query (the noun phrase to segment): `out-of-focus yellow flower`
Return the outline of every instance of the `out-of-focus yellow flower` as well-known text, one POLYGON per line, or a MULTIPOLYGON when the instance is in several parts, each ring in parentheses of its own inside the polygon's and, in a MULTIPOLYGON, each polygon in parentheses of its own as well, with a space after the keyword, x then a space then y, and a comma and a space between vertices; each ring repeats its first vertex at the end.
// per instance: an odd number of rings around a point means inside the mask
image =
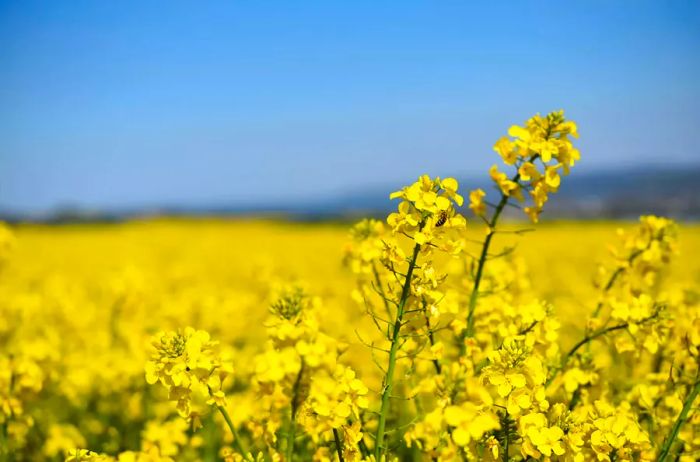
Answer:
POLYGON ((350 368, 338 366, 332 375, 327 376, 323 375, 316 377, 312 380, 307 406, 307 418, 302 421, 311 429, 326 431, 344 426, 351 416, 358 417, 361 410, 367 408, 369 404, 367 397, 368 389, 361 380, 357 378, 355 372, 350 368))
POLYGON ((523 200, 521 188, 519 184, 515 181, 510 180, 507 175, 507 174, 498 170, 498 166, 494 164, 490 169, 489 172, 491 178, 496 184, 501 192, 505 196, 511 196, 521 201, 523 200))
POLYGON ((458 406, 448 406, 444 411, 444 417, 446 424, 453 428, 452 433, 452 440, 459 446, 467 446, 470 442, 479 440, 488 432, 499 428, 500 426, 498 419, 495 415, 488 413, 481 412, 480 407, 470 402, 466 402, 458 406))
POLYGON ((146 379, 149 384, 161 383, 169 392, 169 398, 177 403, 177 409, 183 417, 190 417, 192 393, 197 392, 209 397, 209 404, 215 404, 222 407, 225 403, 225 397, 222 387, 223 379, 232 372, 232 366, 222 361, 217 350, 218 343, 211 340, 207 332, 188 327, 181 331, 162 332, 153 337, 152 344, 155 350, 150 360, 146 365, 146 379))
POLYGON ((469 196, 470 202, 469 207, 475 215, 480 216, 484 216, 486 212, 486 205, 484 201, 485 193, 482 189, 475 189, 470 192, 469 196))

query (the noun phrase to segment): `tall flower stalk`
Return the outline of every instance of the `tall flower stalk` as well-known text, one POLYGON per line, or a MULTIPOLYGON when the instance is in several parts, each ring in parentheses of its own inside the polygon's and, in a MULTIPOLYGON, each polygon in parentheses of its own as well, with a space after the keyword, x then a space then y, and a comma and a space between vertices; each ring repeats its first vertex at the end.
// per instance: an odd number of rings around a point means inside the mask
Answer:
POLYGON ((570 137, 578 137, 577 128, 574 122, 565 120, 563 111, 551 113, 544 117, 537 115, 528 120, 524 126, 512 126, 508 131, 509 136, 503 137, 496 142, 494 149, 502 158, 506 165, 516 169, 511 177, 499 171, 497 165, 492 166, 489 173, 500 195, 499 201, 494 205, 485 201, 486 194, 481 188, 470 192, 470 209, 486 223, 487 230, 476 265, 473 284, 469 299, 466 323, 463 338, 473 337, 475 333, 475 322, 474 315, 477 307, 480 287, 493 239, 497 231, 497 226, 505 208, 509 205, 519 206, 511 203, 514 197, 519 203, 527 203, 523 209, 532 222, 536 223, 550 194, 557 192, 561 182, 561 174, 568 175, 570 169, 580 157, 578 150, 574 148, 570 137), (487 217, 487 205, 491 205, 494 210, 490 217, 487 217), (523 192, 529 193, 530 201, 526 200, 523 192))
MULTIPOLYGON (((422 176, 417 182, 394 193, 389 197, 402 199, 397 211, 389 215, 387 222, 391 229, 393 238, 404 236, 413 244, 410 257, 405 258, 397 239, 381 239, 384 249, 381 259, 384 269, 397 280, 403 280, 398 292, 393 299, 387 294, 375 266, 372 266, 373 283, 375 290, 383 300, 387 312, 395 314, 393 319, 385 320, 389 325, 387 339, 390 343, 386 369, 383 380, 374 451, 375 459, 380 460, 386 449, 385 444, 386 422, 390 411, 398 353, 402 344, 402 331, 408 311, 412 313, 422 312, 421 316, 425 316, 425 298, 416 296, 426 282, 431 286, 437 286, 437 281, 430 257, 434 249, 442 250, 453 254, 458 254, 462 246, 461 241, 449 239, 450 230, 461 229, 467 224, 464 218, 455 212, 455 205, 460 206, 464 199, 457 193, 458 185, 457 181, 451 178, 442 179, 422 176), (396 267, 406 261, 408 265, 405 273, 400 273, 396 267), (396 310, 389 309, 389 304, 394 305, 396 310), (414 277, 418 271, 420 276, 414 277)), ((436 305, 439 295, 433 290, 431 304, 436 305)))

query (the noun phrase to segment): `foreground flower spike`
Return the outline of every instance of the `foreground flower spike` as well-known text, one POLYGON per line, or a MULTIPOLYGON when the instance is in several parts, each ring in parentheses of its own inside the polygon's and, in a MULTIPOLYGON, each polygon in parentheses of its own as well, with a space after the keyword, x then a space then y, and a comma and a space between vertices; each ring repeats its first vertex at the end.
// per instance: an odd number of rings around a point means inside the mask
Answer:
MULTIPOLYGON (((444 278, 437 273, 431 260, 434 248, 452 255, 459 255, 463 247, 461 233, 467 224, 465 218, 455 210, 465 202, 458 192, 458 182, 453 178, 432 178, 424 174, 414 183, 391 194, 390 199, 401 199, 397 211, 386 218, 393 238, 404 236, 409 238, 413 248, 408 259, 396 239, 381 240, 384 246, 382 264, 387 272, 385 281, 376 270, 373 287, 385 303, 388 319, 383 319, 371 312, 377 326, 384 322, 386 329, 386 339, 389 343, 388 358, 382 385, 381 399, 375 439, 374 457, 379 461, 388 454, 385 442, 385 426, 390 410, 390 402, 394 388, 394 377, 399 351, 407 343, 406 336, 400 332, 406 322, 416 321, 425 324, 427 331, 419 336, 430 340, 431 349, 439 354, 440 345, 433 342, 433 332, 430 326, 430 316, 440 312, 436 305, 444 298, 444 294, 436 290, 444 278), (393 293, 385 292, 384 287, 391 289, 397 281, 401 286, 393 289, 393 293)), ((439 360, 435 359, 433 363, 436 369, 440 370, 439 360)))

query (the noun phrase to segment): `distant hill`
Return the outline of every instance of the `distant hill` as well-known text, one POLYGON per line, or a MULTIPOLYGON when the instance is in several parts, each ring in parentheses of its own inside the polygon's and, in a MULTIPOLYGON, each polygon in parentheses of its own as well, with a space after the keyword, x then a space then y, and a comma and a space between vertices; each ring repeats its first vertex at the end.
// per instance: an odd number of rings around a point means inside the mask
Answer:
POLYGON ((610 171, 580 175, 573 174, 565 179, 559 192, 548 205, 547 214, 554 217, 589 218, 635 218, 643 214, 657 214, 685 220, 700 220, 700 166, 686 168, 659 167, 655 168, 634 168, 622 171, 610 171))
MULTIPOLYGON (((565 179, 559 192, 551 197, 542 219, 580 218, 587 219, 633 219, 643 214, 659 214, 682 220, 700 220, 700 165, 689 167, 641 167, 600 172, 576 172, 565 179)), ((152 216, 275 216, 301 220, 352 219, 363 216, 383 216, 396 206, 388 200, 389 192, 394 188, 388 186, 361 189, 356 192, 327 197, 323 200, 316 200, 250 205, 231 205, 223 204, 195 207, 167 206, 102 210, 84 209, 79 206, 57 209, 41 215, 33 215, 0 210, 0 219, 12 222, 24 221, 58 223, 119 221, 135 217, 152 216)), ((495 187, 483 176, 478 179, 460 178, 460 184, 464 191, 478 187, 490 192, 495 187)), ((521 216, 514 210, 510 210, 510 216, 521 216)))
MULTIPOLYGON (((700 220, 700 165, 686 168, 669 167, 665 168, 643 167, 594 173, 576 172, 565 178, 559 191, 550 197, 543 219, 579 218, 586 219, 636 219, 639 215, 648 214, 664 215, 681 220, 700 220)), ((288 208, 288 212, 301 213, 312 210, 317 214, 328 216, 347 215, 382 215, 393 209, 396 205, 388 201, 389 187, 335 198, 322 203, 316 203, 312 209, 301 206, 288 208)), ((489 179, 482 176, 478 179, 459 178, 461 187, 465 191, 479 187, 488 193, 496 189, 489 179)), ((510 209, 509 215, 521 216, 518 211, 510 209)))

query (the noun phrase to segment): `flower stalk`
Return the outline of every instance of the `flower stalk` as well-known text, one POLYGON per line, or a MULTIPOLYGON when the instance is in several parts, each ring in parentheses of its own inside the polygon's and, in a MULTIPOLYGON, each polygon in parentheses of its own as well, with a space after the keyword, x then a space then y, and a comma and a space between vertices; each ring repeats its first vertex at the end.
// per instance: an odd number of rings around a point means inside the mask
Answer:
POLYGON ((302 361, 301 365, 293 386, 291 406, 290 425, 290 429, 288 434, 287 447, 287 460, 291 461, 293 457, 296 432, 296 417, 298 409, 300 386, 304 371, 304 362, 302 361))
POLYGON ((339 459, 339 462, 344 462, 344 460, 342 444, 339 434, 338 430, 335 428, 333 428, 333 432, 336 449, 337 454, 339 459))
POLYGON ((387 370, 383 382, 383 391, 381 397, 381 404, 375 442, 375 458, 379 462, 384 451, 384 441, 386 420, 389 409, 389 403, 393 389, 393 382, 400 336, 400 331, 403 323, 404 309, 410 293, 410 288, 413 272, 416 266, 418 255, 421 248, 421 244, 415 244, 406 275, 396 313, 391 340, 387 370))

